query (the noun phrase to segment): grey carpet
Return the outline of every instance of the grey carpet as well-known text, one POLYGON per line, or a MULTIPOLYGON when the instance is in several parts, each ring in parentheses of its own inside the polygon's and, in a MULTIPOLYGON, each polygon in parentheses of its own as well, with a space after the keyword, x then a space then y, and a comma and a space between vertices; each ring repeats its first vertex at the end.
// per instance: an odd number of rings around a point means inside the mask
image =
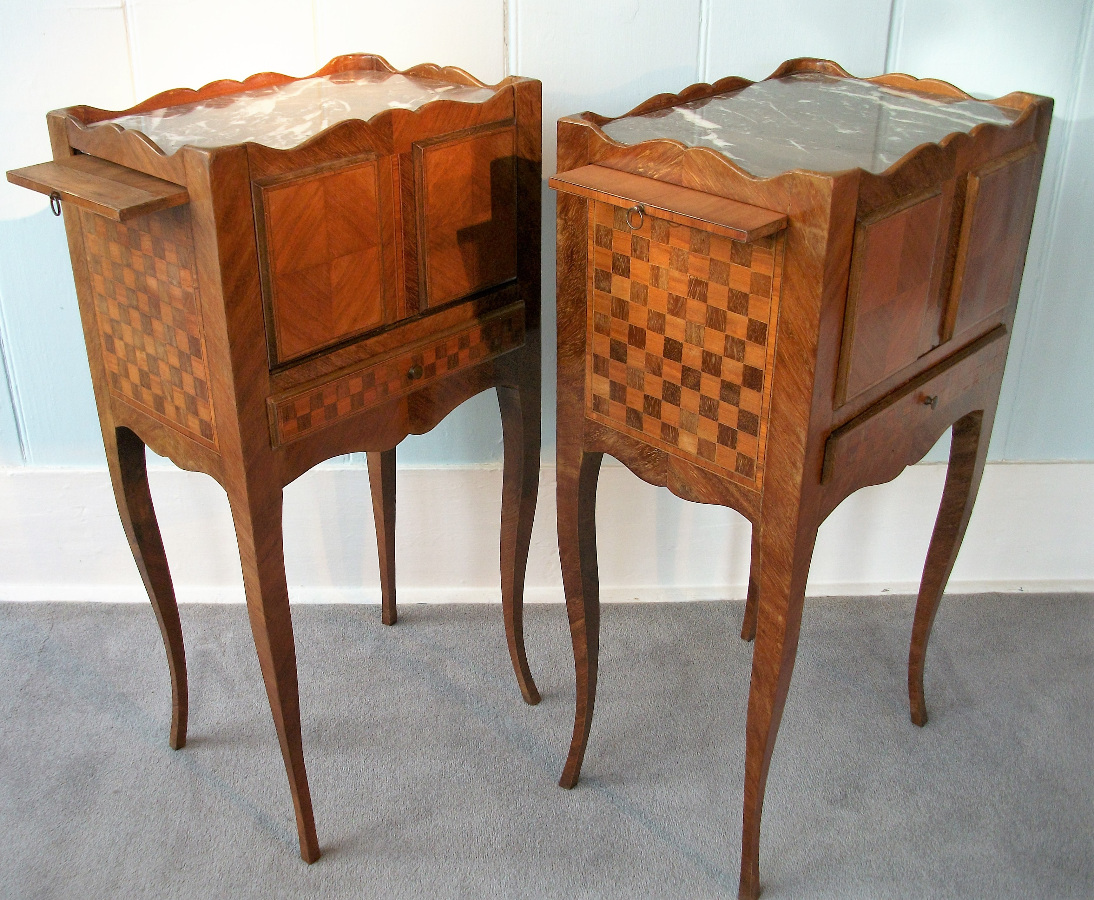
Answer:
MULTIPOLYGON (((529 657, 544 699, 535 709, 522 704, 508 664, 498 606, 405 606, 396 628, 382 628, 377 607, 295 607, 305 746, 323 858, 310 868, 299 860, 287 787, 243 607, 183 607, 191 686, 190 740, 182 752, 167 748, 169 689, 165 660, 151 611, 143 606, 0 604, 0 896, 23 898, 160 898, 735 897, 738 873, 745 713, 751 649, 738 639, 742 603, 612 605, 604 609, 600 696, 581 784, 571 793, 556 787, 572 724, 572 660, 562 606, 532 606, 527 613, 529 657)), ((770 775, 760 858, 765 898, 1094 897, 1094 598, 1088 595, 947 597, 937 622, 927 665, 929 725, 917 730, 908 719, 905 668, 912 607, 910 598, 812 599, 807 604, 798 662, 770 775)))

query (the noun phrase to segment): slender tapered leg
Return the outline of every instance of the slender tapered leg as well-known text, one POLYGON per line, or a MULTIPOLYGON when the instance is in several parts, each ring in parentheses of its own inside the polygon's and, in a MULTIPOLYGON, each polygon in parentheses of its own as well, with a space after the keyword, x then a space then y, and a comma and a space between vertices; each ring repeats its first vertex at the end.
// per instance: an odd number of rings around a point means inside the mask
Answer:
POLYGON ((800 510, 797 516, 773 516, 774 521, 768 520, 761 536, 764 563, 760 572, 762 601, 759 605, 748 707, 747 724, 741 874, 739 900, 754 900, 759 894, 759 849, 760 827, 767 775, 795 662, 808 572, 818 525, 800 520, 800 510), (800 524, 795 532, 794 521, 800 524))
POLYGON ((376 533, 382 596, 382 622, 386 625, 394 625, 397 621, 397 610, 395 576, 396 450, 392 449, 385 451, 366 453, 376 533))
POLYGON ((745 610, 741 634, 742 639, 750 642, 755 639, 759 593, 759 577, 761 563, 760 526, 758 522, 752 525, 750 568, 745 610))
POLYGON ((537 360, 535 384, 522 384, 520 388, 497 386, 503 432, 504 458, 501 523, 500 562, 503 611, 508 649, 523 698, 529 704, 538 704, 540 696, 528 667, 523 632, 523 599, 528 556, 539 482, 540 418, 537 360))
POLYGON ((320 855, 302 749, 296 656, 284 566, 282 527, 282 491, 276 488, 259 496, 230 497, 243 572, 249 618, 274 721, 288 776, 296 816, 301 856, 308 864, 316 861, 320 855))
POLYGON ((570 789, 577 783, 588 740, 594 707, 598 666, 600 612, 595 519, 596 491, 603 453, 586 453, 580 450, 570 459, 560 444, 557 472, 557 519, 559 550, 576 668, 576 706, 574 731, 560 786, 570 789))
POLYGON ((145 444, 128 428, 104 429, 104 440, 109 469, 123 527, 157 619, 167 655, 172 685, 172 714, 169 746, 178 750, 185 745, 188 713, 188 694, 184 646, 177 602, 147 479, 145 444), (114 441, 110 440, 107 430, 113 431, 114 441))
POLYGON ((975 411, 958 420, 953 427, 948 470, 940 507, 927 556, 915 613, 909 656, 908 686, 912 722, 920 727, 927 722, 923 685, 923 677, 926 649, 937 609, 960 548, 970 517, 984 470, 994 412, 975 411))

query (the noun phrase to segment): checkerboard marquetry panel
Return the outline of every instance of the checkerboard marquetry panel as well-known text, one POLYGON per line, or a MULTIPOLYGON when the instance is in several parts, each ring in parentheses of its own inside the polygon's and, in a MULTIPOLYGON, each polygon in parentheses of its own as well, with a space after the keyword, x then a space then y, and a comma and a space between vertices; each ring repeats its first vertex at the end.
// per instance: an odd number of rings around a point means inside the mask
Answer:
POLYGON ((216 432, 210 393, 208 361, 197 288, 189 214, 184 207, 153 213, 125 225, 81 210, 81 224, 108 382, 113 395, 209 446, 216 446, 216 432))
POLYGON ((652 445, 736 481, 759 488, 762 479, 779 298, 782 246, 779 235, 744 244, 700 229, 668 222, 647 213, 639 230, 630 229, 626 209, 598 201, 590 203, 589 239, 590 293, 588 329, 587 412, 590 417, 652 445))
POLYGON ((524 307, 473 325, 447 337, 362 368, 286 398, 270 400, 275 441, 282 444, 311 433, 337 420, 418 389, 441 377, 522 346, 524 342, 524 307), (410 380, 407 373, 414 367, 421 367, 421 376, 410 380))

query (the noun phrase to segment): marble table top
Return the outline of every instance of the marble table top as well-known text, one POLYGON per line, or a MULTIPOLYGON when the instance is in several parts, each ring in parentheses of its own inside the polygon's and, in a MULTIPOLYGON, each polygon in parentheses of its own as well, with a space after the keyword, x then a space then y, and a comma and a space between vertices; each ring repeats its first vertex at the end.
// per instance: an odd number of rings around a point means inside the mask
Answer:
POLYGON ((975 100, 931 96, 855 80, 814 73, 802 73, 755 83, 742 89, 642 115, 619 118, 601 127, 611 139, 630 145, 657 138, 671 138, 690 146, 713 148, 756 177, 771 177, 796 169, 830 173, 856 168, 881 174, 912 149, 926 142, 938 142, 954 132, 968 132, 981 123, 1009 125, 1020 112, 975 100))
POLYGON ((455 84, 385 72, 357 70, 310 78, 106 120, 92 127, 112 124, 143 133, 168 155, 187 145, 207 148, 255 142, 277 150, 292 149, 336 123, 351 119, 367 120, 388 108, 416 109, 429 102, 442 99, 471 103, 483 103, 495 95, 495 89, 455 84))

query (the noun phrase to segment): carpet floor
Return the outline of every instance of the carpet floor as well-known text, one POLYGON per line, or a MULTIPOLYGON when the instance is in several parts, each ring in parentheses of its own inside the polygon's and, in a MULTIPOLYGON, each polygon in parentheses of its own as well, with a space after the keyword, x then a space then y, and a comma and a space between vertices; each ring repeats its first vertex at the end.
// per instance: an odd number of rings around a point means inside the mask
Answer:
MULTIPOLYGON (((151 609, 142 605, 0 603, 0 896, 18 898, 538 898, 735 897, 738 878, 745 716, 752 648, 738 639, 743 603, 719 602, 605 606, 598 705, 581 782, 572 792, 556 787, 573 725, 573 668, 564 609, 554 604, 527 608, 529 660, 544 699, 536 708, 523 704, 508 662, 499 606, 407 605, 394 629, 381 626, 375 606, 295 606, 304 744, 323 858, 310 867, 299 860, 288 788, 243 607, 183 606, 190 681, 190 741, 177 753, 167 746, 170 694, 165 658, 151 609)), ((945 598, 927 657, 928 726, 918 730, 908 719, 905 670, 913 604, 907 597, 809 599, 796 670, 770 772, 761 850, 764 898, 1086 898, 1094 896, 1094 596, 1016 594, 945 598)))

